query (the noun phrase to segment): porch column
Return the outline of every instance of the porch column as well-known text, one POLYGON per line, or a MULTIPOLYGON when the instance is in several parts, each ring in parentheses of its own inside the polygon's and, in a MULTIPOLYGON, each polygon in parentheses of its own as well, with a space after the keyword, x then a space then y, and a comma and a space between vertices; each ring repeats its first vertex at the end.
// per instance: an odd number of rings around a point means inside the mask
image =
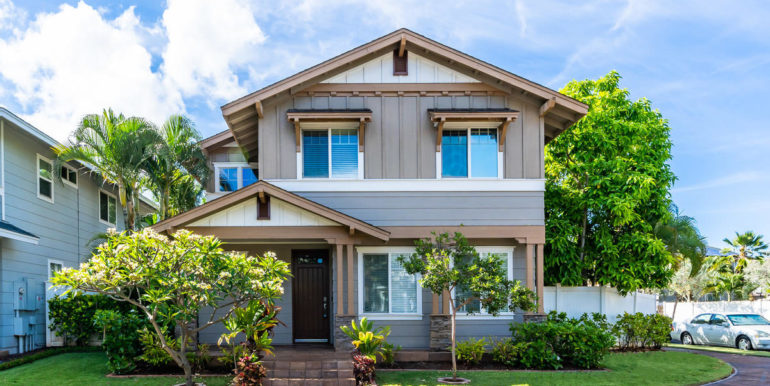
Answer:
POLYGON ((537 244, 537 294, 538 298, 537 305, 537 310, 540 315, 544 313, 543 295, 544 297, 544 244, 537 244))
POLYGON ((343 280, 343 244, 336 244, 336 253, 335 257, 336 263, 336 303, 337 307, 336 314, 340 316, 344 315, 343 280))
POLYGON ((357 309, 355 308, 354 291, 354 245, 349 243, 347 246, 347 294, 348 300, 347 315, 353 316, 357 314, 357 309))
POLYGON ((535 273, 533 265, 533 260, 534 256, 533 254, 534 244, 526 244, 526 278, 525 282, 528 289, 534 292, 535 291, 534 284, 534 279, 535 273))
POLYGON ((432 294, 432 312, 430 316, 430 337, 429 346, 432 351, 441 351, 446 349, 451 343, 450 316, 450 308, 449 303, 450 299, 449 292, 445 291, 440 297, 436 294, 432 294), (439 301, 441 304, 441 311, 439 311, 439 301))

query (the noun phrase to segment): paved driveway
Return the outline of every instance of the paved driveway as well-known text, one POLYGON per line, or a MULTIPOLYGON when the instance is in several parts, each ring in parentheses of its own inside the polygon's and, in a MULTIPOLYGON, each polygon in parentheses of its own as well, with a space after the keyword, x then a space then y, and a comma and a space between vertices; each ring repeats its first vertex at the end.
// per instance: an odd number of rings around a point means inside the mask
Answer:
POLYGON ((717 358, 731 364, 737 372, 727 379, 712 383, 712 385, 766 385, 770 384, 770 357, 762 357, 746 355, 730 354, 698 350, 691 350, 672 348, 666 348, 666 350, 675 351, 685 351, 717 358))

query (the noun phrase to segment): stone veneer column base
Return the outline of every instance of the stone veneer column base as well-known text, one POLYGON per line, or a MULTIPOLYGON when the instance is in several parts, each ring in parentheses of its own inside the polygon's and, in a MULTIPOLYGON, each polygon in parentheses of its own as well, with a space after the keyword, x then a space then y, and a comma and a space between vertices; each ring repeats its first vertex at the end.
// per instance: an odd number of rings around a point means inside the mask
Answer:
POLYGON ((354 348, 352 344, 352 340, 341 330, 341 326, 351 326, 351 321, 356 319, 356 315, 335 315, 334 332, 333 330, 334 341, 334 345, 335 351, 352 351, 354 348))
POLYGON ((524 314, 523 317, 523 322, 527 323, 528 322, 541 323, 546 321, 547 315, 545 314, 540 314, 534 313, 532 314, 524 314))
POLYGON ((430 315, 430 350, 435 351, 445 351, 451 344, 451 315, 430 315))

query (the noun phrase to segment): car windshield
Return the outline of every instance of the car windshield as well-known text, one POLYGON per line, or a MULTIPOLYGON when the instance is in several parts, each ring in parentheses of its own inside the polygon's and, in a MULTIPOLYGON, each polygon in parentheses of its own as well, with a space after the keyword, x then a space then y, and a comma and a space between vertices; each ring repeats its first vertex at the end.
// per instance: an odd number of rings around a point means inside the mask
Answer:
POLYGON ((755 314, 742 314, 738 315, 728 315, 728 317, 733 324, 737 326, 746 325, 770 325, 770 321, 759 315, 755 314))

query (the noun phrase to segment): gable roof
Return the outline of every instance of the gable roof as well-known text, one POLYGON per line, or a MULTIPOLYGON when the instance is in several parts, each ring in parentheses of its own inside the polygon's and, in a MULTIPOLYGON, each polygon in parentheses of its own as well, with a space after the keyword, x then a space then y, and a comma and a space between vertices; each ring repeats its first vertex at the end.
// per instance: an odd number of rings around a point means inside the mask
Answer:
POLYGON ((261 180, 251 185, 216 199, 183 213, 160 222, 152 226, 158 232, 170 231, 174 228, 181 228, 197 220, 213 214, 249 199, 257 197, 261 192, 322 217, 379 239, 387 241, 390 237, 390 233, 380 228, 317 203, 308 199, 282 189, 263 180, 261 180))
POLYGON ((461 70, 486 83, 509 93, 516 91, 534 98, 544 105, 540 113, 545 119, 547 125, 558 133, 566 129, 588 112, 587 105, 558 92, 437 42, 407 29, 400 29, 263 88, 226 104, 221 107, 223 115, 239 146, 249 154, 255 154, 257 149, 257 136, 253 133, 257 130, 258 118, 262 113, 262 106, 266 101, 284 94, 290 94, 313 85, 394 49, 403 42, 408 51, 422 50, 422 55, 455 69, 461 70))

